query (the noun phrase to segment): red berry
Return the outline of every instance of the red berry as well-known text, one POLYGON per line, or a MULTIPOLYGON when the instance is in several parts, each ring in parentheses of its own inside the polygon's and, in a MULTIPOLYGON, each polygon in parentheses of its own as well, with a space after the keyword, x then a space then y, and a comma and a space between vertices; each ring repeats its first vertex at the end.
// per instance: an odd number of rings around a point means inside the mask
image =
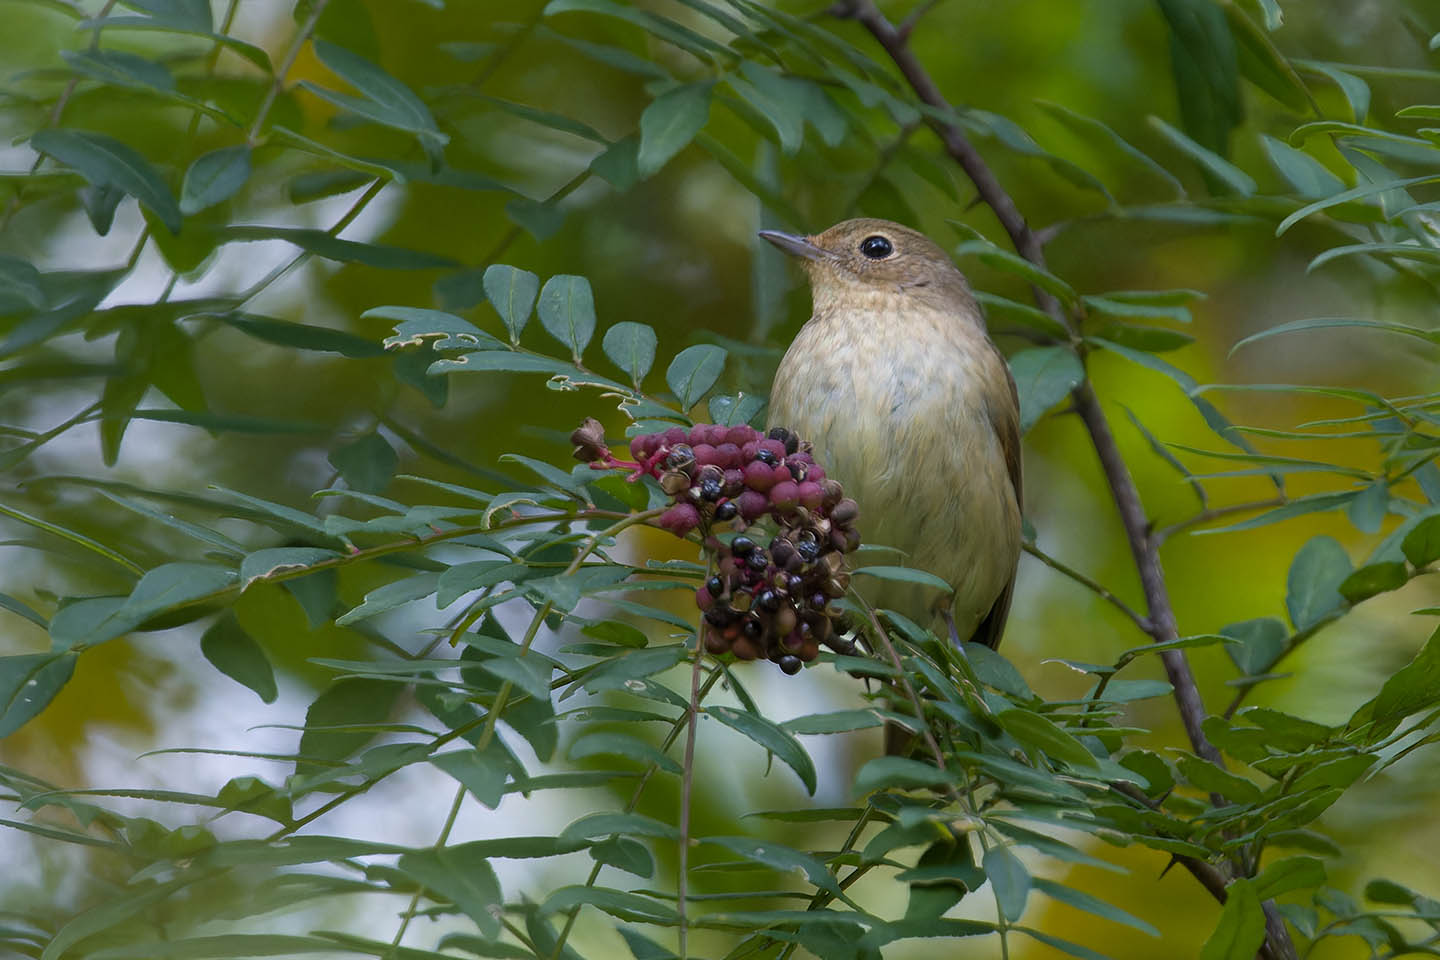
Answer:
POLYGON ((743 463, 741 450, 739 446, 729 442, 720 444, 715 447, 715 462, 725 468, 739 468, 743 463))
POLYGON ((729 428, 725 435, 725 442, 741 446, 758 438, 758 432, 753 428, 746 425, 737 425, 729 428))
POLYGON ((758 447, 758 442, 751 440, 740 445, 742 463, 747 463, 755 459, 756 454, 758 447))
POLYGON ((744 475, 742 470, 732 467, 724 469, 723 478, 723 483, 727 496, 733 496, 738 495, 744 487, 744 475))
POLYGON ((798 485, 798 496, 800 504, 810 510, 819 510, 823 497, 820 485, 816 482, 808 480, 798 485))
POLYGON ((765 492, 775 485, 776 479, 772 468, 758 461, 752 461, 744 470, 743 475, 746 486, 756 491, 765 492))
POLYGON ((770 500, 777 509, 784 510, 792 509, 799 504, 799 485, 790 479, 776 484, 770 489, 770 500))
POLYGON ((769 468, 772 473, 774 483, 778 483, 791 481, 795 479, 788 467, 783 464, 776 464, 769 468))
POLYGON ((712 464, 717 464, 716 448, 706 443, 701 443, 692 447, 697 464, 703 465, 712 464))
POLYGON ((752 521, 763 515, 768 510, 769 502, 765 494, 757 491, 747 490, 737 498, 737 504, 742 518, 747 521, 752 521))
POLYGON ((663 443, 669 446, 673 446, 677 444, 688 442, 689 431, 679 427, 672 427, 665 431, 662 436, 663 443))
POLYGON ((704 585, 696 590, 696 600, 697 606, 700 610, 705 611, 710 609, 714 602, 714 598, 708 589, 704 585))
POLYGON ((671 507, 660 516, 658 522, 659 526, 679 536, 683 537, 700 524, 700 514, 695 506, 687 503, 682 503, 671 507))
POLYGON ((826 478, 826 474, 824 469, 818 466, 809 466, 807 473, 807 480, 818 482, 826 478))
POLYGON ((658 446, 659 436, 655 434, 643 434, 633 437, 630 443, 630 451, 635 460, 642 461, 650 457, 658 446))

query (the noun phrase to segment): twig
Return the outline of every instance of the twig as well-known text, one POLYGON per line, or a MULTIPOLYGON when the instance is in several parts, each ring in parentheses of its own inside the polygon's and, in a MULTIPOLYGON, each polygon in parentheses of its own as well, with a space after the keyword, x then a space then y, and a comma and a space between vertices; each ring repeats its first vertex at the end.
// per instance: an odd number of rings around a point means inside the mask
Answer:
POLYGON ((1288 501, 1283 495, 1263 500, 1229 505, 1222 507, 1205 509, 1185 519, 1157 530, 1151 535, 1156 547, 1161 545, 1174 535, 1187 529, 1229 516, 1256 510, 1284 506, 1288 501))
POLYGON ((329 1, 330 0, 315 0, 310 15, 296 35, 289 49, 274 75, 273 81, 267 90, 247 137, 248 144, 253 147, 258 143, 263 124, 279 95, 289 71, 293 66, 305 44, 314 30, 329 1))
POLYGON ((691 802, 693 786, 693 769, 697 727, 697 716, 700 693, 700 678, 705 655, 699 631, 696 632, 690 697, 687 712, 688 718, 681 785, 681 801, 679 817, 679 839, 677 873, 677 912, 679 916, 678 943, 680 960, 686 960, 688 953, 688 921, 686 908, 688 861, 688 849, 690 844, 691 802))
POLYGON ((1103 585, 1077 570, 1049 555, 1030 542, 1026 542, 1021 545, 1025 551, 1056 571, 1087 588, 1103 599, 1109 602, 1134 622, 1142 632, 1149 634, 1153 628, 1151 622, 1117 597, 1103 585))

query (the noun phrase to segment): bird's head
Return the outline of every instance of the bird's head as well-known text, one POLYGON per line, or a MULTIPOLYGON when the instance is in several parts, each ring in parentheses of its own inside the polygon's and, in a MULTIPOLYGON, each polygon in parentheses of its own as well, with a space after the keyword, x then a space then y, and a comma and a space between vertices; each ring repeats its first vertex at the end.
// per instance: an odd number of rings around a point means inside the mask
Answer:
POLYGON ((766 229, 759 235, 789 254, 799 257, 809 276, 817 315, 838 304, 870 303, 898 307, 905 301, 972 313, 978 322, 978 310, 967 282, 945 251, 923 234, 891 221, 866 218, 843 221, 814 236, 799 236, 766 229))

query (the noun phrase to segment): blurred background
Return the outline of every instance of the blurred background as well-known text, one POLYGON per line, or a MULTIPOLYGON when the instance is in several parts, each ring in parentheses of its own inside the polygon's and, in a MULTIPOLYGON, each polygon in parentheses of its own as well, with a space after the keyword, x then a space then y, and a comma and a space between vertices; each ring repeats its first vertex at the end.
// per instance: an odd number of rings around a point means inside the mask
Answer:
MULTIPOLYGON (((383 340, 393 324, 361 314, 384 304, 447 308, 496 333, 501 324, 480 293, 479 273, 491 262, 590 278, 602 327, 626 319, 655 327, 662 359, 695 342, 729 347, 724 389, 764 394, 783 348, 809 314, 804 280, 754 233, 764 225, 811 233, 855 214, 903 220, 951 247, 968 238, 956 221, 1005 244, 1002 232, 928 128, 871 110, 834 144, 808 129, 798 152, 778 150, 763 122, 717 100, 703 135, 647 180, 593 161, 634 134, 657 78, 707 76, 704 63, 615 17, 544 10, 537 0, 479 3, 330 0, 316 34, 366 56, 421 95, 446 135, 449 176, 430 175, 408 136, 356 120, 297 83, 341 86, 308 46, 300 49, 268 122, 357 157, 407 164, 414 176, 382 186, 274 135, 257 147, 246 186, 172 235, 128 198, 100 236, 72 175, 26 178, 36 155, 21 139, 43 126, 69 84, 62 125, 111 134, 143 153, 174 186, 194 156, 237 143, 236 132, 135 85, 100 85, 63 56, 91 46, 84 20, 112 4, 1 0, 0 251, 50 271, 129 269, 122 280, 43 339, 27 340, 22 319, 0 320, 0 418, 10 451, 47 438, 2 465, 0 503, 94 537, 149 568, 189 547, 76 477, 205 496, 212 484, 295 506, 339 482, 331 453, 377 432, 397 454, 399 472, 469 483, 511 451, 566 465, 570 428, 594 414, 618 437, 625 421, 592 395, 548 391, 541 378, 505 374, 429 380, 387 355, 353 356, 275 346, 222 323, 189 320, 141 360, 125 343, 128 305, 194 301, 254 290, 246 311, 383 340), (449 265, 401 270, 308 257, 280 239, 221 243, 212 227, 245 223, 330 230, 347 218, 341 237, 428 252, 449 265), (139 417, 107 442, 92 408, 101 392, 134 394, 131 409, 182 409, 260 419, 213 428, 139 417)), ((1410 396, 1435 389, 1434 347, 1420 341, 1342 329, 1267 340, 1229 353, 1243 336, 1314 315, 1370 317, 1428 326, 1435 298, 1424 282, 1351 259, 1306 272, 1335 234, 1305 223, 1276 240, 1274 207, 1229 205, 1224 216, 1118 216, 1104 193, 1056 174, 1055 164, 982 137, 976 141, 1033 226, 1053 229, 1049 266, 1082 293, 1177 288, 1198 290, 1187 344, 1164 356, 1202 383, 1318 383, 1410 396)), ((309 658, 365 656, 366 639, 334 624, 312 628, 298 604, 245 595, 236 612, 279 670, 279 701, 269 706, 198 656, 195 625, 123 637, 84 655, 70 684, 42 715, 0 743, 0 762, 66 786, 211 790, 245 772, 282 780, 280 765, 204 753, 140 755, 175 746, 289 753, 308 703, 328 678, 309 658)), ((916 52, 954 104, 1011 119, 1050 152, 1080 165, 1134 211, 1174 201, 1176 185, 1059 120, 1050 103, 1099 119, 1170 169, 1193 199, 1214 187, 1146 118, 1181 124, 1169 26, 1153 0, 948 0, 927 13, 911 37, 916 52)), ((1182 635, 1210 633, 1238 620, 1283 615, 1287 568, 1299 547, 1319 533, 1337 537, 1358 565, 1400 521, 1364 533, 1342 515, 1323 512, 1242 534, 1187 531, 1163 550, 1182 635)), ((1430 628, 1408 611, 1435 605, 1435 586, 1424 577, 1326 628, 1249 699, 1326 723, 1341 722, 1414 652, 1430 628)), ((1436 91, 1433 7, 1396 0, 1286 2, 1274 42, 1292 59, 1384 67, 1366 76, 1375 123, 1436 91)), ((1058 410, 1026 436, 1026 513, 1045 551, 1143 606, 1127 545, 1082 426, 1058 410)), ((1127 874, 1035 858, 1030 866, 1120 905, 1165 931, 1161 942, 1032 896, 1026 922, 1123 958, 1195 953, 1219 909, 1153 850, 1095 848, 1127 874)), ((1416 755, 1349 794, 1322 822, 1347 855, 1329 863, 1331 885, 1355 891, 1375 873, 1423 890, 1440 888, 1440 772, 1416 755)), ((1026 556, 1003 652, 1045 697, 1081 697, 1088 679, 1046 658, 1106 662, 1145 639, 1103 600, 1026 556)), ((1102 352, 1089 366, 1152 517, 1163 527, 1197 511, 1192 489, 1131 424, 1128 409, 1160 440, 1214 451, 1221 445, 1171 378, 1102 352)), ((823 777, 817 797, 707 726, 697 820, 708 833, 726 833, 750 810, 843 804, 851 773, 880 749, 878 737, 807 737, 823 777)), ((103 896, 125 873, 102 855, 0 829, 0 908, 50 925, 103 896)), ((0 516, 0 591, 48 614, 63 597, 125 593, 129 580, 63 540, 0 516)), ((167 63, 182 94, 252 112, 267 83, 249 58, 197 36, 106 28, 101 46, 167 63)), ((430 844, 450 787, 444 776, 421 764, 313 825, 315 832, 430 844)), ((1284 138, 1307 117, 1243 82, 1228 154, 1270 194, 1287 193, 1261 136, 1284 138)), ((791 680, 761 666, 743 674, 774 719, 855 705, 855 682, 818 669, 791 680)), ((584 813, 558 792, 464 811, 453 840, 555 830, 584 813)), ((281 61, 312 7, 269 0, 214 3, 214 24, 281 61)), ((1209 395, 1236 423, 1275 428, 1360 412, 1346 400, 1285 393, 1228 392, 1209 395)), ((543 895, 589 863, 581 855, 500 864, 504 889, 543 895)), ((1358 438, 1342 446, 1259 440, 1266 451, 1377 468, 1376 443, 1358 438)), ((1191 656, 1211 711, 1230 700, 1235 667, 1218 646, 1191 656)), ((814 0, 774 0, 774 8, 818 22, 878 60, 884 57, 855 24, 828 19, 814 0)), ((978 290, 1028 303, 1024 281, 970 258, 959 261, 978 290)), ((45 651, 45 630, 0 610, 0 654, 45 651)), ((659 12, 705 37, 731 39, 713 20, 681 3, 657 0, 620 6, 659 12)), ((1176 743, 1178 723, 1169 698, 1137 702, 1131 720, 1176 743)), ((371 913, 328 916, 319 923, 389 939, 394 903, 371 913)), ((1269 497, 1265 477, 1212 480, 1212 506, 1269 497)), ((1327 116, 1347 115, 1344 88, 1316 73, 1306 81, 1327 116)), ((591 957, 622 949, 611 931, 581 922, 574 944, 591 957)), ((904 889, 878 876, 856 888, 881 908, 904 911, 904 889)), ((435 625, 437 612, 402 610, 379 622, 390 637, 435 625)), ((686 556, 669 535, 648 531, 629 542, 635 555, 686 556)), ((1008 353, 1029 345, 1031 332, 991 313, 996 339, 1008 353)), ((1293 477, 1291 495, 1344 488, 1345 479, 1319 474, 1293 477)), ((354 602, 376 583, 373 572, 343 571, 338 590, 354 602)), ((274 545, 260 528, 235 519, 222 529, 249 547, 274 545)), ((315 911, 273 914, 273 930, 315 927, 315 911)), ((1315 957, 1369 955, 1355 940, 1318 949, 1315 957)), ((163 819, 167 812, 143 801, 116 801, 117 809, 163 819)), ((677 799, 657 788, 642 807, 665 813, 677 799)), ((1053 956, 1051 948, 1017 941, 1012 957, 1053 956)), ((967 956, 998 956, 998 943, 966 941, 967 956)), ((894 956, 932 956, 937 945, 897 945, 894 956)), ((1333 148, 1312 144, 1321 163, 1344 170, 1333 148)), ((1200 473, 1225 463, 1181 454, 1200 473)), ((553 349, 533 322, 524 342, 553 349)), ((898 20, 911 5, 881 3, 898 20)))

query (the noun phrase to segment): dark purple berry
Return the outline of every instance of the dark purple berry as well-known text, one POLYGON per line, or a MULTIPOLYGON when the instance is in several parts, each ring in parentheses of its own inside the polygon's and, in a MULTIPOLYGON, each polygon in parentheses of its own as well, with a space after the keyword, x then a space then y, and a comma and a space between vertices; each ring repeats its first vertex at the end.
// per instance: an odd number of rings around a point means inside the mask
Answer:
POLYGON ((764 634, 764 626, 758 618, 751 616, 743 620, 742 629, 745 636, 755 640, 764 634))
POLYGON ((723 482, 717 478, 704 478, 700 484, 700 495, 702 500, 713 503, 721 497, 723 490, 723 482))
POLYGON ((770 562, 764 551, 756 550, 747 556, 747 564, 750 569, 757 571, 763 571, 768 568, 770 562))
POLYGON ((756 604, 761 610, 773 613, 779 609, 781 602, 781 598, 779 594, 772 590, 763 590, 756 596, 756 604))
POLYGON ((734 519, 738 514, 738 507, 733 500, 728 500, 717 505, 715 511, 716 520, 727 521, 734 519))
POLYGON ((756 450, 753 459, 767 465, 773 465, 778 462, 780 458, 775 455, 771 450, 761 447, 756 450))
POLYGON ((778 659, 778 665, 784 674, 793 676, 801 670, 803 665, 801 660, 797 657, 791 654, 786 654, 778 659))
POLYGON ((802 539, 796 545, 796 551, 805 562, 808 563, 815 561, 818 557, 820 553, 820 546, 818 542, 813 539, 802 539))
POLYGON ((755 550, 756 546, 753 540, 745 536, 737 536, 731 542, 731 551, 737 556, 744 556, 755 550))
POLYGON ((665 459, 666 467, 682 470, 695 464, 695 456, 693 448, 683 442, 672 447, 665 459))
POLYGON ((705 582, 705 588, 713 596, 718 597, 725 592, 725 582, 718 576, 712 576, 705 582))

